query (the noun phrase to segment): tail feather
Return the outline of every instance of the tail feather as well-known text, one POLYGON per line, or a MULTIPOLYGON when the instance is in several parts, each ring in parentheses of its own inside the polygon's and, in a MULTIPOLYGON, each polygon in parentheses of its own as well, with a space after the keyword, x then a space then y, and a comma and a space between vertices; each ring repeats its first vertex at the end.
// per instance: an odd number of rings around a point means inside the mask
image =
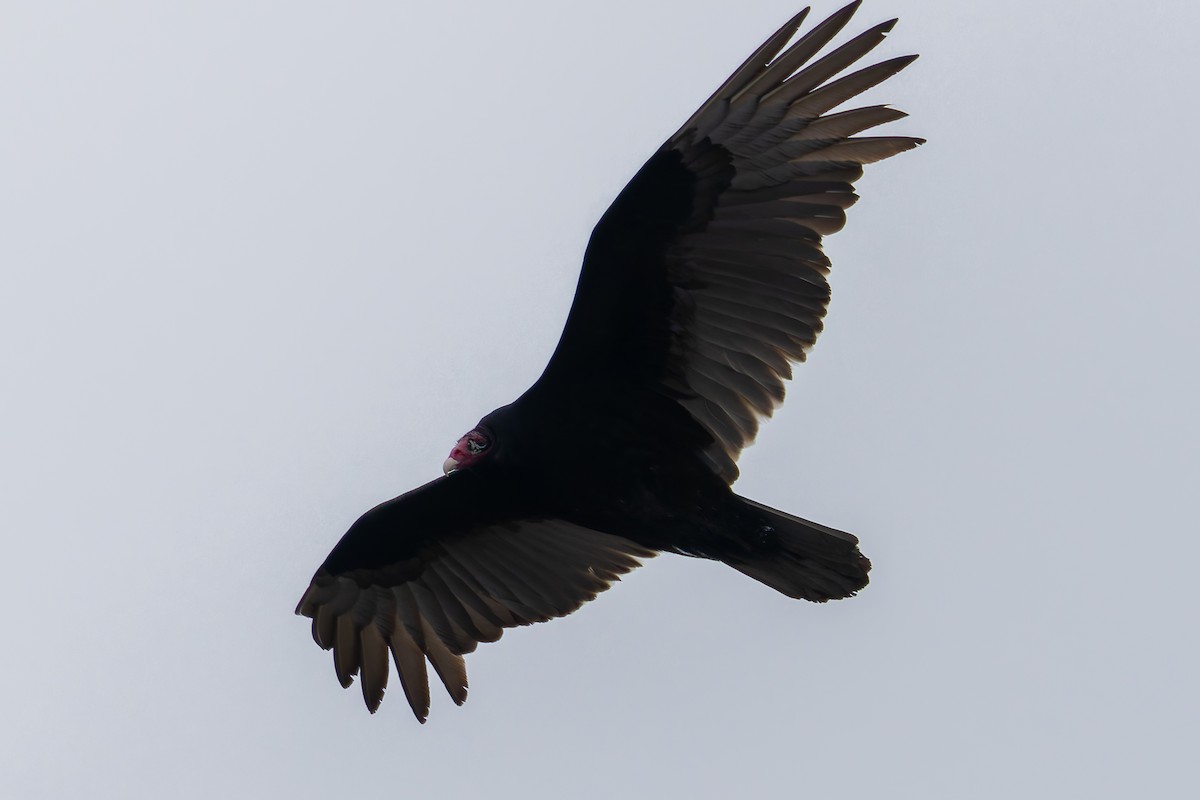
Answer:
POLYGON ((757 518, 763 542, 757 552, 725 560, 730 566, 790 597, 820 602, 852 596, 867 585, 871 562, 857 549, 858 539, 851 534, 799 518, 744 498, 739 498, 757 518))

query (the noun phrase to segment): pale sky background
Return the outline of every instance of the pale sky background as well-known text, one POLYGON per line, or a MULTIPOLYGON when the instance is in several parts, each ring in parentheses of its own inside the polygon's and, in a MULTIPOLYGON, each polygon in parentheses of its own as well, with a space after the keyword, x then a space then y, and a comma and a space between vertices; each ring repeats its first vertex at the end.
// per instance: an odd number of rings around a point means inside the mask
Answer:
POLYGON ((911 112, 893 131, 929 137, 929 145, 869 169, 845 231, 829 240, 834 298, 826 330, 779 413, 743 458, 739 493, 859 535, 875 566, 868 591, 823 607, 790 600, 719 564, 661 556, 571 618, 515 631, 468 657, 472 697, 461 710, 436 686, 429 724, 418 726, 396 687, 371 717, 356 686, 344 692, 294 607, 311 574, 349 524, 368 507, 434 477, 455 438, 535 380, 558 338, 591 226, 639 165, 754 48, 800 6, 787 0, 569 3, 7 2, 0 23, 0 460, 7 609, 0 663, 0 794, 7 798, 654 797, 1122 798, 1191 796, 1200 730, 1196 507, 1200 492, 1197 357, 1200 4, 867 0, 847 35, 897 14, 902 20, 878 58, 919 51, 919 62, 868 96, 911 112))

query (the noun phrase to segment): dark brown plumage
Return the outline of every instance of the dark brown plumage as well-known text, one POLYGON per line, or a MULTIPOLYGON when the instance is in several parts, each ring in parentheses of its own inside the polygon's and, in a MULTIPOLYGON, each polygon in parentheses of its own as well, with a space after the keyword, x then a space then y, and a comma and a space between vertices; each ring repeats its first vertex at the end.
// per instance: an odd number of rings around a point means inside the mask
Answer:
POLYGON ((848 596, 866 585, 869 565, 852 536, 740 498, 729 489, 738 476, 736 458, 784 398, 784 383, 820 333, 830 294, 821 237, 842 228, 862 166, 920 145, 911 137, 859 137, 857 133, 904 116, 882 105, 827 113, 900 70, 916 57, 896 58, 837 78, 880 42, 896 21, 879 24, 817 59, 859 6, 855 1, 784 49, 808 13, 798 14, 756 51, 643 166, 599 221, 589 242, 575 299, 558 347, 542 376, 520 399, 490 414, 454 447, 444 477, 379 506, 358 519, 318 570, 296 611, 312 619, 314 640, 334 653, 335 671, 345 687, 359 674, 367 707, 376 710, 387 686, 389 651, 413 713, 423 722, 429 709, 428 660, 457 704, 467 697, 464 655, 508 628, 570 614, 644 559, 665 551, 720 560, 789 596, 818 602, 848 596), (567 437, 588 455, 563 471, 554 455, 567 437))

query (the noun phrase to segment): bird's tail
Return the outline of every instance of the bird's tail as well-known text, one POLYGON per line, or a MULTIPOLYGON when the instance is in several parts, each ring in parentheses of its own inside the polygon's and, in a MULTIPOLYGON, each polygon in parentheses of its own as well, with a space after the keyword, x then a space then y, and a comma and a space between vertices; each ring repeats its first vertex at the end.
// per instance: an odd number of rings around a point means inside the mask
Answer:
POLYGON ((793 516, 747 499, 738 497, 756 521, 757 530, 753 537, 762 545, 753 547, 748 554, 723 559, 732 567, 790 597, 818 602, 849 597, 867 585, 871 562, 857 549, 858 539, 853 535, 793 516))

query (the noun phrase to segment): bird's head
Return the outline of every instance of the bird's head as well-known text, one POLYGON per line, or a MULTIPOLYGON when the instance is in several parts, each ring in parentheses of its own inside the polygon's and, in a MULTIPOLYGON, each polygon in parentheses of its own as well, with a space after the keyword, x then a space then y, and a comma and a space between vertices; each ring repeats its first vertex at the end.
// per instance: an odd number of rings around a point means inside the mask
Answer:
POLYGON ((443 465, 443 473, 448 475, 452 472, 470 467, 490 455, 494 440, 493 433, 481 424, 464 435, 457 441, 443 465))

